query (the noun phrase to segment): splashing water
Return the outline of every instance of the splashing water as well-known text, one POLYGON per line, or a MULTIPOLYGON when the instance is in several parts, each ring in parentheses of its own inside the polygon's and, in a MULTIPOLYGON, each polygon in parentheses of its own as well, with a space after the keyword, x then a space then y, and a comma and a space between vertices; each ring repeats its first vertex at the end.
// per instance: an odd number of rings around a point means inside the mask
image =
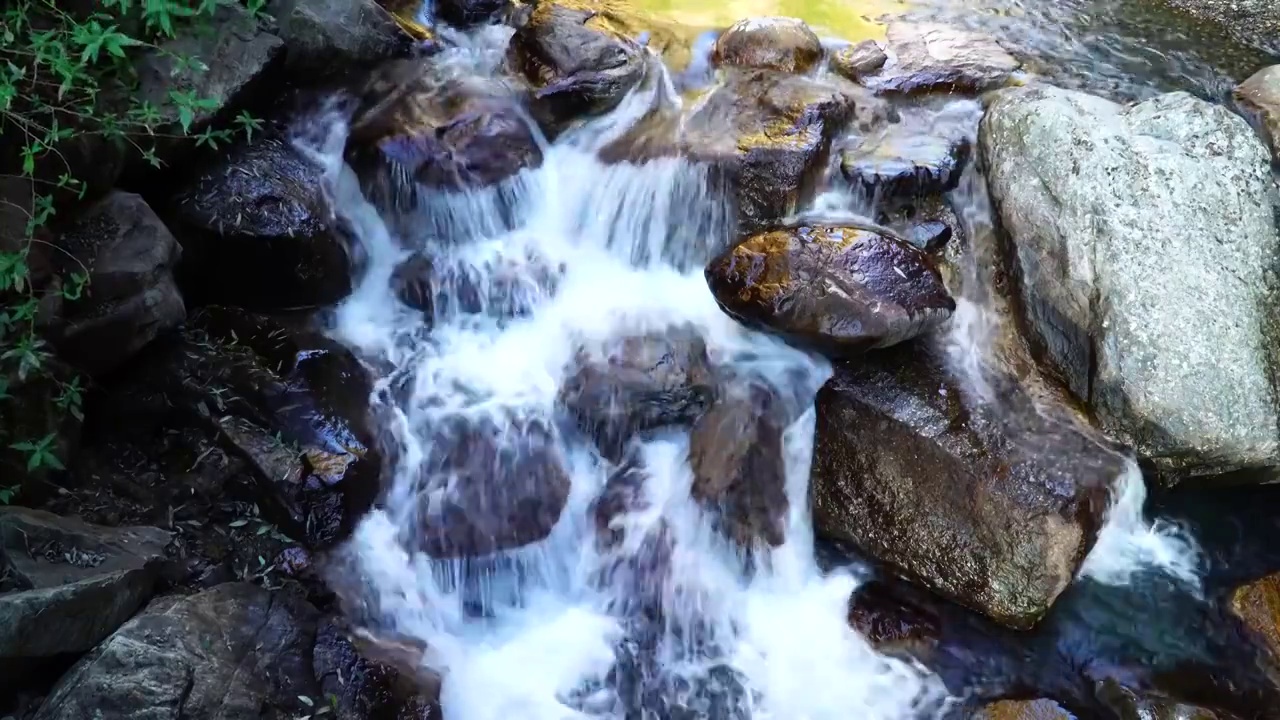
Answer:
POLYGON ((423 663, 444 676, 440 703, 453 720, 558 719, 577 717, 657 717, 683 711, 718 718, 897 719, 935 713, 948 698, 940 681, 919 666, 880 655, 846 623, 847 605, 857 581, 848 571, 822 575, 815 564, 806 496, 814 418, 810 409, 784 434, 789 510, 785 543, 748 561, 712 525, 690 494, 689 439, 683 432, 647 439, 640 451, 644 502, 614 520, 625 540, 615 547, 600 547, 591 507, 608 480, 608 469, 583 439, 556 432, 556 445, 573 479, 565 507, 545 540, 474 561, 435 559, 414 549, 420 509, 434 501, 418 470, 438 452, 438 429, 453 421, 496 426, 513 435, 533 421, 552 428, 557 393, 580 348, 602 348, 621 337, 692 325, 705 341, 712 364, 762 379, 787 396, 811 399, 831 372, 825 363, 769 337, 746 331, 719 311, 700 270, 731 232, 729 205, 709 191, 705 170, 678 159, 608 166, 596 159, 596 150, 653 104, 653 93, 672 94, 665 78, 605 117, 570 132, 545 149, 542 165, 489 190, 438 195, 413 213, 389 224, 362 195, 356 177, 340 160, 344 127, 331 119, 327 137, 311 150, 326 166, 337 208, 363 246, 366 262, 358 288, 337 312, 337 336, 380 366, 396 368, 378 387, 375 401, 400 446, 396 473, 383 505, 361 521, 343 557, 362 594, 356 614, 375 631, 408 639, 426 648, 423 663), (391 292, 392 270, 413 249, 421 249, 480 288, 479 296, 498 299, 478 313, 438 310, 428 335, 421 315, 400 305, 391 292), (663 543, 667 556, 659 576, 642 576, 639 569, 663 543), (657 596, 657 615, 632 612, 638 590, 657 596), (510 223, 490 222, 499 203, 510 223))
MULTIPOLYGON (((381 506, 361 521, 341 559, 360 596, 349 611, 373 632, 406 639, 425 649, 421 664, 444 677, 440 703, 450 720, 479 720, 697 716, 721 719, 890 720, 941 715, 952 701, 939 679, 920 666, 877 653, 847 622, 848 601, 859 581, 850 571, 818 571, 807 496, 814 413, 800 414, 784 436, 789 508, 783 545, 746 556, 724 538, 692 498, 687 432, 646 438, 638 453, 643 500, 611 520, 623 541, 602 548, 591 505, 608 483, 611 471, 584 439, 554 430, 557 395, 579 352, 598 353, 620 338, 691 326, 705 342, 713 365, 763 380, 784 397, 801 397, 806 408, 831 371, 823 361, 733 323, 716 305, 700 269, 731 235, 732 208, 710 188, 706 169, 672 157, 637 165, 600 163, 596 152, 659 101, 680 102, 664 72, 612 112, 542 144, 543 164, 485 190, 432 194, 408 210, 385 217, 364 197, 354 172, 341 161, 347 131, 339 112, 325 112, 322 136, 298 141, 323 167, 336 208, 362 246, 362 276, 354 293, 336 312, 337 337, 389 372, 377 385, 374 402, 397 451, 394 477, 381 506), (531 426, 546 428, 572 480, 566 502, 546 539, 472 560, 435 559, 418 549, 422 511, 439 500, 421 471, 441 454, 441 430, 461 423, 518 439, 531 426), (441 292, 450 296, 468 284, 479 299, 479 312, 461 312, 455 303, 438 304, 430 326, 392 294, 394 268, 417 249, 454 278, 441 292)), ((1108 522, 1083 572, 1103 582, 1123 584, 1136 567, 1155 565, 1188 582, 1195 581, 1194 545, 1171 530, 1142 521, 1142 478, 1135 471, 1122 477, 1108 522)), ((962 303, 951 330, 953 370, 981 390, 994 319, 982 299, 962 303)), ((494 43, 480 36, 459 44, 460 72, 492 73, 494 43)), ((959 214, 972 239, 991 211, 969 202, 959 214)), ((826 195, 815 210, 847 215, 860 201, 826 195)))

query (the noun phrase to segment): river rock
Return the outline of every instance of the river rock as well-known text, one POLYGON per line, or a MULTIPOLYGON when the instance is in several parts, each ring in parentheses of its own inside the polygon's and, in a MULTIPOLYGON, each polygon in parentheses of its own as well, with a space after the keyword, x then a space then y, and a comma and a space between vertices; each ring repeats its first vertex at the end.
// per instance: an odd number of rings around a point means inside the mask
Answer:
POLYGON ((836 357, 855 355, 869 349, 888 347, 932 330, 945 321, 956 307, 935 265, 926 254, 898 238, 854 227, 807 225, 796 228, 776 230, 754 235, 710 262, 705 274, 721 309, 745 324, 777 334, 801 347, 813 348, 836 357))
POLYGON ((401 60, 382 67, 363 90, 362 105, 353 120, 345 154, 366 187, 374 190, 375 200, 393 201, 421 186, 431 191, 473 189, 497 184, 524 169, 541 165, 541 151, 517 98, 496 79, 477 77, 449 77, 422 60, 401 60))
POLYGON ((1168 478, 1274 464, 1278 459, 1277 406, 1270 375, 1280 349, 1269 328, 1276 308, 1271 270, 1280 254, 1276 220, 1277 194, 1267 153, 1243 119, 1224 108, 1183 93, 1167 94, 1128 108, 1085 94, 1046 87, 1030 87, 1001 92, 981 123, 980 146, 992 196, 1013 246, 1010 253, 1032 335, 1076 395, 1089 402, 1107 433, 1133 447, 1168 478))
POLYGON ((167 532, 151 527, 104 528, 38 510, 6 506, 0 509, 0 668, 19 660, 45 659, 86 652, 109 636, 151 598, 171 535, 167 532))
POLYGON ((311 658, 318 612, 299 597, 287 592, 274 593, 247 583, 227 583, 196 595, 166 597, 156 600, 75 665, 59 681, 34 717, 39 720, 69 720, 90 717, 113 720, 137 717, 140 711, 157 720, 218 717, 227 720, 262 720, 273 717, 303 715, 325 704, 312 675, 311 658))
POLYGON ((1235 614, 1255 633, 1265 642, 1265 646, 1276 659, 1280 661, 1280 572, 1265 577, 1237 588, 1231 596, 1230 605, 1235 614))
POLYGON ((1239 85, 1233 93, 1237 105, 1255 122, 1265 141, 1269 143, 1276 161, 1280 163, 1280 64, 1262 69, 1239 85))
POLYGON ((171 406, 186 408, 229 453, 244 460, 252 472, 253 485, 247 489, 267 519, 313 550, 327 548, 344 538, 379 493, 382 464, 377 437, 369 413, 371 375, 344 346, 316 331, 294 327, 267 317, 221 307, 207 307, 195 312, 180 336, 158 351, 137 374, 162 387, 171 406))
POLYGON ((999 404, 977 403, 946 370, 939 352, 918 343, 867 355, 856 363, 841 363, 818 397, 811 495, 816 529, 822 535, 852 543, 942 596, 1017 629, 1035 625, 1070 582, 1095 540, 1107 506, 1109 488, 1126 467, 1126 460, 1063 408, 1037 405, 1018 382, 999 373, 985 379, 999 404))
POLYGON ((314 674, 320 686, 321 697, 337 720, 364 720, 375 717, 390 720, 423 720, 431 716, 431 703, 438 697, 439 677, 422 666, 422 650, 407 643, 393 643, 352 628, 341 618, 330 616, 319 622, 312 654, 314 674))
POLYGON ((248 144, 239 144, 179 187, 170 204, 169 220, 182 238, 184 257, 180 278, 186 292, 197 302, 226 304, 264 311, 331 305, 351 291, 352 264, 347 244, 324 191, 323 169, 303 155, 286 140, 264 136, 248 144))
POLYGON ((566 124, 578 118, 603 114, 615 108, 646 74, 647 56, 643 48, 632 39, 614 31, 607 23, 600 22, 596 12, 551 2, 539 2, 527 22, 516 31, 510 42, 507 59, 509 65, 529 82, 533 89, 533 113, 548 134, 553 135, 566 124))
POLYGON ((980 93, 1007 84, 1021 65, 992 38, 983 34, 935 23, 917 23, 900 21, 890 24, 886 32, 885 48, 888 58, 878 73, 858 77, 859 81, 878 92, 893 93, 943 92, 980 93))
POLYGON ((882 203, 898 200, 908 200, 931 194, 941 194, 956 188, 970 155, 971 145, 968 139, 958 134, 923 134, 913 127, 895 124, 841 151, 841 171, 851 185, 882 203))
POLYGON ((284 41, 286 61, 290 66, 310 72, 329 70, 379 62, 409 53, 414 40, 399 24, 393 15, 373 0, 280 0, 273 4, 271 11, 278 23, 278 33, 284 41))
POLYGON ((809 72, 822 57, 823 51, 819 37, 802 20, 789 17, 765 17, 740 20, 719 36, 712 50, 712 60, 716 65, 777 70, 784 72, 801 74, 809 72))
POLYGON ((416 253, 395 268, 392 275, 391 282, 394 294, 404 305, 421 312, 428 318, 432 318, 434 303, 434 265, 423 253, 416 253))
POLYGON ((421 470, 422 504, 419 510, 417 541, 420 549, 435 558, 478 557, 531 544, 545 538, 557 522, 567 502, 571 481, 553 430, 547 424, 537 420, 514 419, 509 423, 499 424, 493 420, 452 417, 435 422, 433 447, 421 470))
POLYGON ((98 375, 115 369, 158 335, 179 325, 186 316, 185 306, 172 274, 182 250, 168 229, 139 195, 115 191, 88 207, 59 238, 58 245, 67 254, 54 259, 61 265, 61 277, 68 278, 74 273, 87 274, 88 284, 78 299, 64 301, 60 320, 53 334, 62 357, 84 371, 98 375))
POLYGON ((986 706, 973 715, 973 720, 1073 720, 1073 716, 1051 700, 1040 699, 1032 701, 1002 701, 986 706))
POLYGON ((203 24, 181 28, 175 37, 165 41, 144 56, 136 66, 138 77, 136 99, 158 109, 161 128, 176 135, 183 134, 180 106, 172 100, 171 92, 187 93, 204 101, 192 109, 186 130, 193 135, 208 128, 221 111, 235 99, 251 91, 251 85, 267 71, 273 62, 283 57, 284 41, 268 30, 261 18, 255 17, 238 4, 220 4, 211 21, 211 32, 202 32, 203 24), (179 63, 179 58, 198 58, 203 68, 179 63))
POLYGON ((635 435, 671 426, 686 426, 698 419, 710 404, 715 392, 705 341, 692 326, 682 326, 663 331, 625 337, 608 343, 598 355, 580 347, 575 362, 577 368, 561 388, 560 401, 581 430, 594 439, 603 456, 616 462, 620 461, 627 442, 635 435))
POLYGON ((870 39, 858 43, 845 46, 830 56, 829 64, 832 70, 850 80, 857 82, 867 75, 873 73, 883 67, 887 61, 888 57, 878 42, 870 39))
POLYGON ((786 469, 782 435, 790 422, 784 402, 771 388, 759 381, 741 384, 733 383, 723 389, 717 402, 694 424, 690 437, 690 463, 694 477, 690 494, 712 513, 714 524, 741 548, 749 549, 761 542, 775 548, 784 542, 789 501, 786 492, 786 469))
POLYGON ((944 249, 952 237, 953 231, 950 225, 940 220, 925 220, 910 227, 904 236, 907 241, 915 247, 929 253, 937 253, 944 249))

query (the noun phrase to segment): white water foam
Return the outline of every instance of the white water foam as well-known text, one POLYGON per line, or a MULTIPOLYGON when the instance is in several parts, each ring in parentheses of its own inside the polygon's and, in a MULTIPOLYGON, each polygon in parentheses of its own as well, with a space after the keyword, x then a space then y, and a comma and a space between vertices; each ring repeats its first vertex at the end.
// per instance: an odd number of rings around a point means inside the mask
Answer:
POLYGON ((671 89, 666 78, 628 99, 615 113, 568 133, 545 150, 542 166, 508 182, 504 191, 517 205, 514 230, 484 224, 494 199, 482 193, 439 194, 432 217, 413 215, 389 225, 360 193, 356 177, 339 159, 341 126, 326 144, 333 198, 364 247, 367 262, 357 290, 337 311, 337 335, 379 366, 397 368, 376 393, 401 447, 398 470, 384 503, 359 524, 346 554, 366 594, 361 608, 377 630, 416 641, 427 648, 423 663, 443 675, 442 710, 452 720, 668 717, 677 705, 701 717, 818 720, 919 718, 937 713, 948 698, 940 681, 918 665, 880 655, 846 622, 847 606, 857 581, 849 572, 820 573, 815 561, 807 495, 814 413, 803 414, 785 434, 789 512, 785 544, 770 551, 758 549, 752 563, 718 533, 691 497, 687 434, 677 433, 646 441, 642 451, 647 505, 621 517, 626 543, 600 551, 589 505, 605 485, 607 469, 581 440, 561 439, 572 474, 572 491, 558 522, 546 540, 478 562, 438 561, 409 548, 420 502, 419 468, 433 451, 432 430, 448 417, 508 423, 513 418, 548 418, 576 348, 596 348, 622 336, 691 324, 705 340, 713 363, 762 378, 783 392, 811 398, 831 372, 824 362, 764 335, 746 331, 718 310, 700 270, 729 233, 727 205, 709 191, 704 170, 677 159, 607 166, 596 160, 596 149, 671 89), (484 288, 497 287, 499 272, 519 275, 521 313, 443 314, 427 336, 421 316, 402 307, 389 289, 392 270, 412 249, 429 247, 437 262, 460 268, 484 288), (671 540, 668 574, 659 580, 663 620, 650 628, 623 612, 635 585, 601 580, 601 570, 638 559, 646 543, 664 531, 671 540), (538 268, 562 269, 553 289, 540 279, 538 268), (644 687, 631 694, 621 686, 632 679, 644 687), (443 242, 464 234, 466 243, 443 242))

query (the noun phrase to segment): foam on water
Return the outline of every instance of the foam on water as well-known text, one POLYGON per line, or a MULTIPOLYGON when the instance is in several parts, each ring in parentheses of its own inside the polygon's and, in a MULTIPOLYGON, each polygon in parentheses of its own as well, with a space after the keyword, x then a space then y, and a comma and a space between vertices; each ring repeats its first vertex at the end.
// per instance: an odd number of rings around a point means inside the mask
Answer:
MULTIPOLYGON (((444 676, 440 702, 449 720, 668 717, 677 705, 700 717, 806 720, 890 720, 935 716, 950 702, 940 680, 921 667, 879 654, 846 621, 848 601, 859 580, 847 570, 823 575, 815 562, 807 490, 815 414, 805 411, 785 434, 789 512, 784 545, 746 559, 717 532, 691 496, 687 433, 648 439, 642 449, 645 504, 616 519, 626 541, 601 551, 589 505, 605 485, 609 468, 578 438, 558 438, 572 474, 571 496, 549 538, 532 545, 473 561, 436 560, 410 548, 424 494, 419 469, 433 453, 433 431, 447 418, 498 424, 552 417, 558 390, 580 347, 594 353, 622 336, 690 324, 704 337, 713 363, 760 378, 808 405, 831 371, 825 362, 732 322, 715 304, 702 273, 703 264, 729 239, 730 206, 710 189, 705 170, 678 159, 658 159, 641 166, 601 164, 595 153, 657 102, 675 102, 668 77, 661 72, 608 116, 573 129, 544 149, 543 165, 486 191, 434 194, 388 221, 364 198, 354 173, 340 161, 346 131, 339 113, 330 113, 324 136, 301 143, 323 164, 335 205, 361 244, 363 263, 358 288, 336 312, 336 335, 386 372, 373 399, 398 449, 396 473, 381 505, 360 522, 343 556, 361 591, 358 622, 426 646, 423 663, 444 676), (394 267, 414 250, 428 250, 437 267, 452 267, 487 298, 480 314, 439 309, 428 334, 421 315, 400 305, 390 288, 394 267), (630 612, 637 579, 625 571, 665 536, 670 554, 663 577, 640 579, 661 603, 661 622, 648 622, 630 612)), ((1169 533, 1141 521, 1141 497, 1123 482, 1121 495, 1085 572, 1105 582, 1125 582, 1125 569, 1153 563, 1193 577, 1169 533)), ((954 327, 959 372, 981 381, 987 319, 978 307, 962 310, 954 327)), ((492 72, 492 43, 472 37, 457 52, 460 72, 492 72)))

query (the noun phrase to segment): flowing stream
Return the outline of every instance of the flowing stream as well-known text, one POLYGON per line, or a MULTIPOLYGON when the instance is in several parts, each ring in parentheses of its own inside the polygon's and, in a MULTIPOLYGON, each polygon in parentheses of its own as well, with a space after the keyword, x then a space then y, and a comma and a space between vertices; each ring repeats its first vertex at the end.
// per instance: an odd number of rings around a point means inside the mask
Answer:
MULTIPOLYGON (((814 423, 811 399, 832 371, 826 361, 739 326, 718 310, 701 268, 731 237, 729 204, 710 190, 703 169, 676 158, 641 165, 603 165, 595 151, 640 117, 657 92, 675 98, 665 81, 639 89, 613 113, 575 128, 544 148, 544 163, 491 190, 436 196, 385 218, 362 195, 354 173, 340 160, 346 129, 337 113, 322 114, 326 140, 306 148, 327 164, 333 198, 359 241, 364 262, 357 290, 337 311, 335 334, 385 370, 374 399, 398 450, 397 470, 381 505, 361 522, 348 548, 349 572, 363 590, 362 623, 426 648, 425 665, 442 676, 441 706, 449 720, 620 718, 886 719, 935 716, 952 701, 941 681, 921 666, 880 654, 846 622, 848 602, 863 576, 857 565, 823 573, 816 561, 806 490, 814 423), (623 337, 689 325, 705 340, 713 364, 763 380, 808 408, 785 434, 790 512, 783 546, 746 558, 717 532, 690 496, 687 432, 658 435, 642 444, 643 499, 613 521, 625 540, 602 548, 591 508, 611 472, 586 439, 556 428, 556 396, 577 352, 603 353, 623 337), (571 470, 572 485, 566 507, 546 540, 477 560, 434 560, 414 548, 421 509, 435 501, 421 471, 440 451, 441 427, 501 427, 505 441, 515 442, 541 427, 571 470), (394 297, 391 279, 395 266, 417 248, 476 287, 483 312, 461 312, 454 304, 438 302, 431 327, 394 297)), ((1195 547, 1174 528, 1153 526, 1142 519, 1143 487, 1136 468, 1121 479, 1106 529, 1083 571, 1102 583, 1123 584, 1135 568, 1155 565, 1195 585, 1195 547)), ((949 332, 958 372, 979 383, 992 319, 979 296, 965 299, 949 332)), ((459 72, 490 73, 505 34, 488 28, 449 52, 459 72)), ((972 237, 991 221, 984 195, 961 187, 956 196, 972 237)), ((857 203, 834 190, 819 202, 823 213, 856 211, 857 203)))

